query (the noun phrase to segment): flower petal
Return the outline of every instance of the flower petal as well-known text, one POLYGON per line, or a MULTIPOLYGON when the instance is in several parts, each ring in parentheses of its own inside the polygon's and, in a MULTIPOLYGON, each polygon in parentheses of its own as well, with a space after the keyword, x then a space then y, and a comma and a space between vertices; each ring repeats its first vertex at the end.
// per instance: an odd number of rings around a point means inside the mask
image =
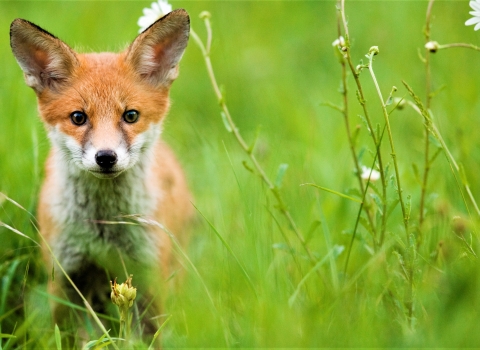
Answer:
POLYGON ((480 2, 474 1, 470 1, 469 5, 471 5, 469 6, 475 10, 480 11, 480 2))
POLYGON ((148 26, 153 23, 151 18, 149 17, 143 16, 145 17, 140 17, 138 21, 137 22, 138 25, 142 27, 148 26))
POLYGON ((479 23, 480 22, 480 18, 476 17, 475 17, 473 18, 472 18, 466 21, 465 24, 467 26, 479 23))
POLYGON ((474 27, 475 32, 476 31, 480 29, 480 23, 476 23, 478 24, 474 27))
POLYGON ((159 14, 155 11, 149 8, 144 10, 144 15, 147 16, 153 17, 158 15, 159 14))
POLYGON ((168 2, 168 0, 159 0, 152 2, 150 8, 143 8, 143 16, 138 19, 137 23, 140 28, 139 32, 142 32, 160 18, 168 13, 172 11, 172 6, 168 2))
POLYGON ((172 11, 172 6, 166 2, 162 2, 164 1, 160 2, 159 3, 162 14, 166 14, 172 11))
POLYGON ((151 7, 156 13, 160 13, 161 11, 159 3, 154 2, 151 7))

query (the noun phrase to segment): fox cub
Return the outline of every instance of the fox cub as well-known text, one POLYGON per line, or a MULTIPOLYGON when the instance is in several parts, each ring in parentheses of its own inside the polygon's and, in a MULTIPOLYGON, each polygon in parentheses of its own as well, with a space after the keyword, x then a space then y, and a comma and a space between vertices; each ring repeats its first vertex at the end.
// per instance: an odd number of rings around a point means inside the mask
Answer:
MULTIPOLYGON (((133 283, 142 297, 137 304, 152 318, 160 313, 159 298, 162 283, 167 277, 171 246, 170 236, 157 225, 121 224, 131 215, 140 215, 160 223, 180 236, 192 212, 189 193, 182 170, 169 148, 159 140, 163 120, 169 108, 169 88, 178 75, 178 65, 186 47, 189 35, 189 15, 182 9, 171 12, 157 21, 142 33, 122 53, 97 53, 79 54, 53 35, 25 20, 17 19, 12 22, 10 32, 12 52, 24 73, 26 84, 36 92, 39 112, 51 142, 51 149, 46 166, 46 178, 42 187, 38 209, 38 216, 41 234, 47 239, 60 263, 96 311, 105 313, 111 306, 109 281, 117 277, 122 282, 127 271, 134 276, 133 283)), ((59 297, 81 303, 80 298, 55 266, 55 279, 49 283, 50 292, 59 297)), ((68 309, 58 304, 53 309, 54 320, 70 324, 68 309)), ((42 254, 52 269, 52 258, 45 246, 42 254)))

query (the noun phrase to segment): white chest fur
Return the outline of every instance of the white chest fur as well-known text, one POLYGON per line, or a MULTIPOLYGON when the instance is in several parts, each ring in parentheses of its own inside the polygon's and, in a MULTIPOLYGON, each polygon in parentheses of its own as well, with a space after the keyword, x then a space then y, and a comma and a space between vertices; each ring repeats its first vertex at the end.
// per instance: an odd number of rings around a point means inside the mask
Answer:
POLYGON ((99 266, 114 270, 120 266, 119 253, 124 260, 134 262, 140 260, 150 262, 154 265, 158 260, 158 244, 152 232, 141 225, 114 223, 127 220, 121 216, 130 215, 140 215, 151 216, 159 200, 148 188, 148 182, 150 167, 140 161, 133 167, 113 179, 100 179, 87 172, 79 170, 75 165, 66 163, 59 153, 54 154, 55 169, 52 174, 54 181, 58 184, 52 194, 48 196, 50 209, 54 220, 60 230, 55 242, 51 242, 62 266, 68 271, 77 270, 86 260, 99 266))

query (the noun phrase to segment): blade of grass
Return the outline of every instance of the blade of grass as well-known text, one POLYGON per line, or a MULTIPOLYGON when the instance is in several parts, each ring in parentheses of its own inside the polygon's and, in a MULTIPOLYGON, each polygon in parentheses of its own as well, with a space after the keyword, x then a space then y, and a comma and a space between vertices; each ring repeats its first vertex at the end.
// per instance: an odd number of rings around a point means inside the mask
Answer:
MULTIPOLYGON (((320 217, 322 228, 327 246, 330 253, 334 248, 336 246, 332 246, 332 240, 329 228, 319 199, 318 200, 318 204, 320 217)), ((339 286, 337 265, 336 262, 336 258, 333 254, 329 254, 329 260, 333 287, 335 292, 338 291, 339 286)), ((342 246, 341 252, 345 248, 342 246)))
POLYGON ((314 272, 324 264, 332 257, 335 258, 335 254, 339 255, 343 251, 343 247, 339 246, 334 246, 329 252, 308 271, 298 284, 294 292, 288 301, 289 307, 292 307, 293 304, 297 298, 301 288, 314 272))
POLYGON ((325 187, 320 186, 312 183, 305 183, 300 185, 301 186, 311 186, 322 190, 327 192, 332 193, 339 196, 343 198, 345 198, 358 203, 362 203, 362 201, 353 197, 349 196, 334 190, 329 189, 325 187))
POLYGON ((148 348, 148 350, 153 349, 153 346, 155 341, 158 337, 163 328, 165 327, 172 317, 173 315, 171 314, 163 323, 155 333, 153 337, 152 341, 148 348))
POLYGON ((258 296, 256 290, 250 277, 238 258, 229 245, 218 231, 215 226, 211 223, 199 209, 193 204, 194 207, 197 211, 205 220, 214 232, 223 245, 232 256, 240 268, 250 287, 254 293, 257 298, 258 298, 258 296))
POLYGON ((197 276, 204 289, 207 296, 211 304, 217 315, 218 315, 218 310, 214 302, 210 292, 204 280, 196 267, 188 256, 185 252, 181 247, 178 241, 171 231, 170 231, 161 223, 154 220, 141 217, 137 215, 127 215, 126 217, 133 219, 142 224, 152 226, 156 226, 163 230, 170 238, 175 247, 180 254, 185 260, 197 276))
POLYGON ((54 334, 55 332, 55 338, 56 346, 57 350, 62 350, 61 336, 59 328, 57 324, 55 324, 55 328, 54 334))
MULTIPOLYGON (((9 197, 2 193, 2 197, 3 196, 12 203, 16 205, 30 215, 33 219, 31 222, 43 242, 45 247, 48 251, 53 260, 67 280, 77 293, 80 297, 89 310, 91 310, 91 315, 99 327, 106 336, 111 340, 111 338, 108 333, 103 324, 98 317, 91 307, 86 299, 62 266, 53 252, 52 248, 50 246, 33 221, 35 220, 34 216, 17 203, 9 198, 9 197)), ((0 221, 0 226, 6 227, 8 229, 18 234, 23 237, 30 239, 40 247, 40 244, 39 244, 29 237, 21 232, 1 222, 0 221)), ((111 343, 116 350, 120 350, 115 343, 111 343)))

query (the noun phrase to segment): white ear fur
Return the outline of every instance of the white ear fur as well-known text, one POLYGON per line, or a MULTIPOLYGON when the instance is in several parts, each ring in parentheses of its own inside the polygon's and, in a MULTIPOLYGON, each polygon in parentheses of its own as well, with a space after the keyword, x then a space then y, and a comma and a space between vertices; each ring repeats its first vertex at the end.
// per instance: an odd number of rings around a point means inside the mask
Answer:
POLYGON ((27 85, 33 88, 37 94, 41 93, 46 87, 55 90, 65 83, 71 75, 75 66, 78 65, 78 61, 73 50, 56 37, 30 22, 22 19, 17 19, 12 22, 10 29, 10 40, 12 51, 16 59, 24 73, 27 85))
POLYGON ((190 20, 187 12, 182 9, 178 9, 171 12, 154 23, 137 37, 127 50, 126 59, 134 68, 138 75, 143 79, 155 86, 169 86, 178 75, 178 64, 182 56, 187 45, 190 27, 190 20))

